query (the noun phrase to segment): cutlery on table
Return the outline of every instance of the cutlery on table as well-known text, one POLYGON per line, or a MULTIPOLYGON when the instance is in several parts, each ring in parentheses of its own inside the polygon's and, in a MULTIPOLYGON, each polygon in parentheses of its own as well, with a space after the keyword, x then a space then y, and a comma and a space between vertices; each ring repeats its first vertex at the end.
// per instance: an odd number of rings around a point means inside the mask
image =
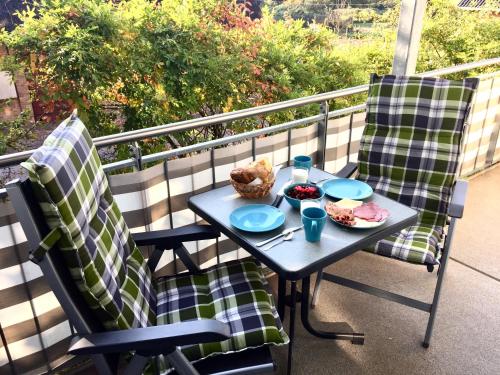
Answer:
POLYGON ((311 181, 309 182, 315 185, 317 185, 328 180, 332 179, 332 177, 326 177, 328 178, 324 178, 316 181, 311 181))
POLYGON ((303 226, 299 226, 297 227, 289 228, 285 229, 279 234, 273 237, 263 241, 257 243, 256 246, 259 247, 266 245, 266 244, 275 240, 283 236, 286 236, 288 233, 293 232, 294 232, 303 228, 303 226))
POLYGON ((293 231, 288 233, 278 241, 262 249, 264 251, 266 251, 283 242, 287 241, 292 240, 294 233, 293 231))
POLYGON ((278 192, 276 197, 271 206, 278 208, 282 201, 284 197, 284 191, 292 182, 292 180, 290 180, 286 182, 278 192))

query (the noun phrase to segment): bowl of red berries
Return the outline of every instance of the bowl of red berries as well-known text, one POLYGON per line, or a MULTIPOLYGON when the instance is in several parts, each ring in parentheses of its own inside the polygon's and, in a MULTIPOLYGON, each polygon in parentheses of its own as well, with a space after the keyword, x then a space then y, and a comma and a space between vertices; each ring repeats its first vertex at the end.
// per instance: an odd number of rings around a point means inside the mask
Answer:
POLYGON ((300 209, 300 202, 305 199, 314 200, 321 200, 325 194, 323 189, 313 184, 305 183, 299 183, 295 184, 292 184, 287 187, 284 192, 285 198, 290 205, 295 208, 300 209))

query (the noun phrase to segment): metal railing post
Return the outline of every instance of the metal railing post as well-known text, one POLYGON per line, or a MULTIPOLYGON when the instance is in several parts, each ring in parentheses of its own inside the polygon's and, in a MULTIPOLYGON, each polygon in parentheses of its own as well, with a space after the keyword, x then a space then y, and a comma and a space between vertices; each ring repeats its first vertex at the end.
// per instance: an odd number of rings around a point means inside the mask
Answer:
POLYGON ((140 171, 143 169, 142 160, 142 151, 138 142, 134 142, 133 144, 129 145, 129 148, 133 158, 134 158, 135 162, 134 170, 140 171))
POLYGON ((318 123, 318 132, 317 136, 318 140, 317 165, 322 169, 324 169, 326 160, 326 143, 328 122, 329 112, 329 106, 328 101, 323 101, 320 105, 320 114, 322 115, 322 119, 318 123))
MULTIPOLYGON (((493 164, 493 163, 500 134, 500 114, 498 111, 495 115, 495 119, 492 131, 491 132, 489 144, 486 156, 485 166, 489 166, 493 164)), ((489 117, 490 110, 497 107, 497 102, 500 103, 500 98, 496 103, 492 103, 493 101, 493 93, 495 89, 495 85, 496 77, 492 77, 492 83, 490 89, 490 93, 487 104, 486 110, 485 123, 489 117)))
POLYGON ((2 328, 1 323, 0 326, 0 336, 2 341, 3 347, 5 351, 10 369, 10 370, 13 375, 17 375, 17 373, 11 354, 8 345, 6 337, 2 328))
POLYGON ((352 138, 353 126, 353 120, 354 114, 352 113, 350 114, 349 125, 349 131, 347 149, 347 163, 351 162, 350 161, 351 149, 352 138))

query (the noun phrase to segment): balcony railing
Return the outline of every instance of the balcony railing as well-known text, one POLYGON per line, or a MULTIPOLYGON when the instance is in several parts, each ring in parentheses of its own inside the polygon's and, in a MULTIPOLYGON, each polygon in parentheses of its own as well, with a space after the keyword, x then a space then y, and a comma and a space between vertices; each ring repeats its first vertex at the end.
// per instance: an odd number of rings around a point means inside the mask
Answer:
MULTIPOLYGON (((327 125, 325 120, 360 111, 364 109, 364 104, 334 111, 328 111, 328 102, 332 100, 366 92, 368 88, 368 84, 285 101, 201 118, 194 119, 116 134, 94 138, 94 142, 97 147, 111 146, 126 143, 132 143, 136 141, 162 136, 182 131, 205 127, 213 125, 231 122, 313 104, 322 104, 318 115, 296 120, 286 123, 209 142, 202 143, 165 152, 145 156, 142 161, 147 162, 162 160, 188 153, 239 141, 294 128, 299 126, 323 121, 327 125)), ((500 58, 493 58, 417 74, 417 76, 440 76, 467 71, 483 67, 500 64, 500 58)), ((25 160, 32 154, 34 150, 24 151, 0 156, 0 168, 15 165, 25 160)), ((136 165, 136 160, 129 159, 108 165, 106 169, 110 171, 136 165)))
MULTIPOLYGON (((330 111, 328 106, 330 100, 366 92, 368 85, 355 87, 243 110, 97 138, 94 143, 99 147, 133 143, 145 139, 216 124, 226 123, 313 104, 320 104, 319 114, 284 123, 223 138, 143 156, 137 153, 135 157, 104 165, 107 172, 116 172, 129 167, 136 167, 135 173, 109 174, 111 188, 128 224, 132 231, 153 230, 171 228, 200 221, 186 206, 186 197, 227 183, 230 170, 260 156, 268 156, 274 165, 287 165, 293 156, 300 154, 310 154, 316 163, 330 172, 336 172, 349 161, 355 161, 364 124, 364 105, 330 111), (157 162, 153 167, 141 170, 144 164, 157 162)), ((35 370, 43 372, 52 370, 67 359, 65 355, 72 329, 57 301, 45 282, 38 267, 28 260, 28 248, 25 236, 4 191, 0 191, 0 330, 3 345, 0 349, 0 372, 22 373, 35 370)), ((500 71, 481 76, 481 81, 471 112, 461 173, 467 176, 500 160, 500 71)), ((199 241, 188 248, 194 260, 201 266, 208 266, 217 262, 246 256, 245 252, 227 238, 223 237, 218 241, 199 241)), ((498 58, 462 65, 421 74, 427 76, 440 76, 500 63, 498 58)), ((182 266, 173 255, 166 253, 159 266, 159 273, 166 274, 179 271, 182 266)), ((16 165, 30 156, 32 151, 0 156, 0 168, 16 165)))

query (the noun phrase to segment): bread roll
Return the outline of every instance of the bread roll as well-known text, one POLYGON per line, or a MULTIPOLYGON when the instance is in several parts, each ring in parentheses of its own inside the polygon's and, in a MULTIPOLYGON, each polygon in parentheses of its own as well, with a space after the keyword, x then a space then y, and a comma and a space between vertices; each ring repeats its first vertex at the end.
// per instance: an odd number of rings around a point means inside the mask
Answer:
POLYGON ((256 176, 256 172, 255 168, 236 168, 231 171, 230 175, 233 180, 239 183, 242 183, 247 184, 255 180, 256 176))
POLYGON ((272 166, 268 159, 266 158, 260 158, 250 164, 250 168, 255 168, 256 172, 256 177, 260 178, 264 183, 267 183, 272 177, 272 166))
POLYGON ((256 172, 256 177, 261 179, 264 183, 267 183, 269 181, 272 176, 272 172, 271 172, 261 164, 256 165, 254 168, 256 172))
POLYGON ((273 170, 271 164, 267 158, 261 158, 251 163, 245 168, 237 168, 232 170, 230 175, 233 180, 239 183, 248 184, 257 179, 258 178, 264 183, 271 181, 273 177, 273 170))

